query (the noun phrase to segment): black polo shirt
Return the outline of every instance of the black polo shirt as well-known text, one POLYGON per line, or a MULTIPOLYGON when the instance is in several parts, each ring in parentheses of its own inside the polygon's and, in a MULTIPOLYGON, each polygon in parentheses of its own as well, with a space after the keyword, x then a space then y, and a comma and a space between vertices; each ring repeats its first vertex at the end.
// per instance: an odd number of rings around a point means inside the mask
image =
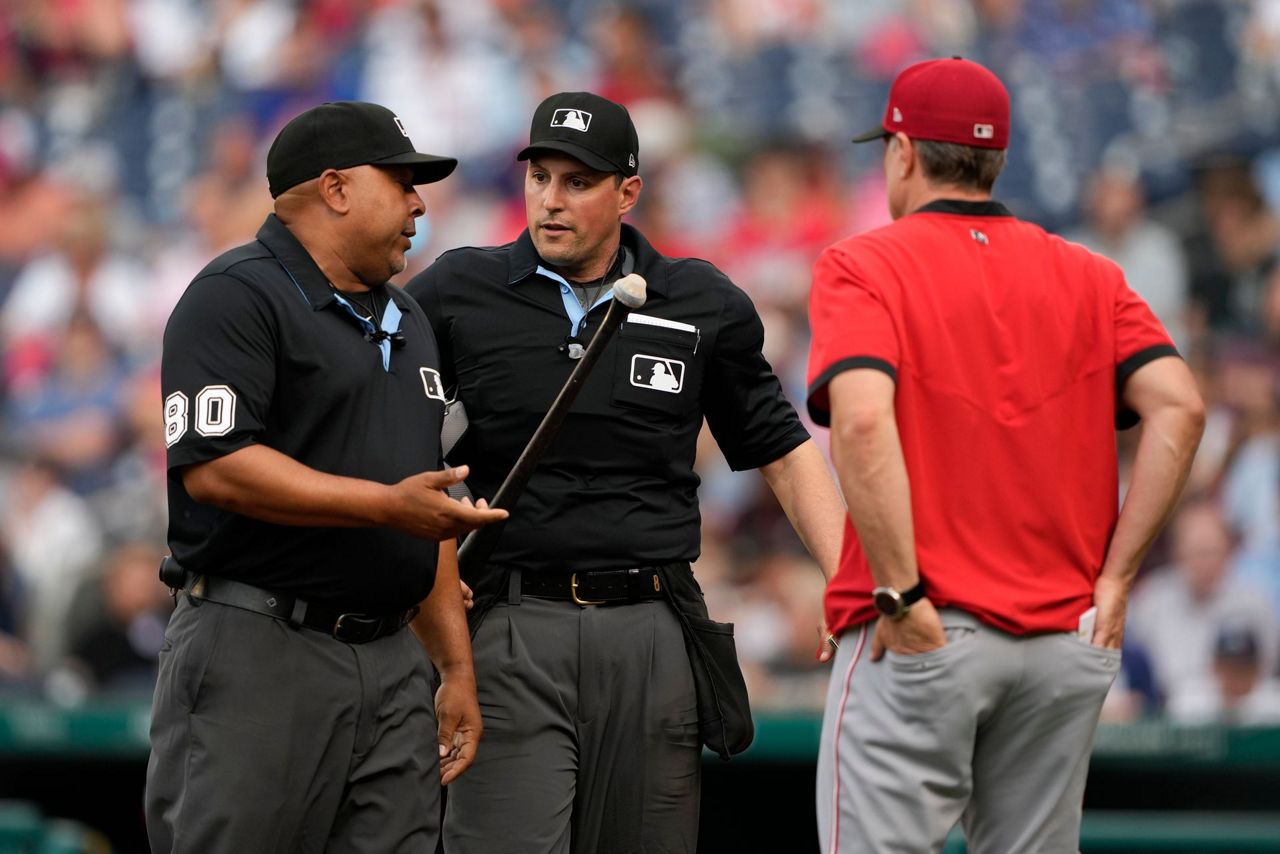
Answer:
POLYGON ((184 567, 364 613, 388 613, 408 607, 428 595, 434 580, 437 544, 388 529, 308 527, 271 524, 194 501, 183 487, 179 472, 183 466, 217 458, 253 443, 261 443, 319 471, 392 484, 414 473, 441 468, 439 436, 443 409, 436 343, 419 305, 393 285, 381 326, 403 332, 403 347, 367 339, 370 332, 333 294, 322 271, 275 215, 269 216, 254 241, 217 257, 193 280, 171 315, 165 331, 162 370, 168 452, 169 538, 171 551, 184 567))
MULTIPOLYGON (((699 553, 698 477, 693 470, 697 441, 704 415, 729 464, 736 470, 760 467, 781 457, 807 439, 807 433, 762 354, 763 328, 750 298, 712 265, 702 260, 664 258, 632 227, 623 225, 622 242, 648 286, 646 305, 625 321, 583 387, 568 417, 512 512, 490 562, 543 571, 606 569, 696 559, 699 553)), ((549 276, 526 230, 516 242, 497 248, 463 248, 446 253, 405 288, 424 308, 439 341, 446 388, 454 388, 468 410, 469 430, 450 455, 450 463, 471 465, 468 484, 475 496, 493 496, 575 365, 560 346, 571 330, 561 283, 549 276)), ((592 308, 582 338, 589 339, 607 312, 608 301, 592 308)))

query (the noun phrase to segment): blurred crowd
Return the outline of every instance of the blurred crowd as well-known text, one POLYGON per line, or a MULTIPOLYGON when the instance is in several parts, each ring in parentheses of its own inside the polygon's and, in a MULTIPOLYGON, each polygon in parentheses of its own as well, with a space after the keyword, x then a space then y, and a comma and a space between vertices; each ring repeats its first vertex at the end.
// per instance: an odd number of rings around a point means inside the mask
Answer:
MULTIPOLYGON (((1186 721, 1280 722, 1280 193, 1280 0, 561 0, 13 0, 0 6, 0 689, 72 703, 106 692, 147 690, 171 601, 155 575, 165 542, 164 443, 158 376, 160 332, 189 279, 216 253, 251 238, 269 209, 264 150, 287 118, 324 99, 379 101, 400 114, 418 149, 461 159, 456 176, 429 186, 407 277, 452 246, 507 243, 523 228, 520 150, 534 106, 553 91, 589 89, 628 105, 639 128, 644 192, 632 220, 664 253, 709 258, 751 294, 765 322, 767 355, 802 411, 811 260, 833 239, 887 222, 877 146, 851 147, 847 138, 878 121, 892 75, 914 59, 959 53, 990 65, 1010 86, 1014 107, 1013 149, 995 194, 1020 214, 1114 258, 1162 318, 1200 377, 1212 413, 1185 502, 1151 554, 1132 603, 1125 672, 1105 711, 1112 720, 1164 713, 1186 721)), ((823 584, 758 475, 731 473, 708 438, 700 455, 705 545, 696 569, 715 617, 732 621, 758 708, 819 708, 827 674, 816 662, 823 584)), ((1122 465, 1131 455, 1133 436, 1122 437, 1122 465)))

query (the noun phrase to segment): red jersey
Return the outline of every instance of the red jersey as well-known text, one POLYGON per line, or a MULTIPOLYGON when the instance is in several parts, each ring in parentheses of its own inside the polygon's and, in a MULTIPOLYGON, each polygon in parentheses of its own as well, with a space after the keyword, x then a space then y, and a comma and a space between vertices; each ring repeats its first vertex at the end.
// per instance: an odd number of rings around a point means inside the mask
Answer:
MULTIPOLYGON (((964 609, 997 628, 1017 634, 1075 630, 1080 616, 1092 603, 1093 590, 1118 514, 1116 427, 1133 426, 1138 418, 1122 408, 1118 393, 1131 373, 1155 358, 1177 354, 1165 330, 1142 299, 1128 287, 1117 264, 1015 218, 998 202, 936 201, 886 227, 841 241, 824 250, 815 265, 810 311, 813 338, 808 369, 808 407, 815 422, 829 427, 828 382, 844 369, 878 368, 896 379, 895 412, 909 478, 919 571, 934 605, 964 609)), ((847 519, 840 566, 825 595, 826 621, 837 632, 875 617, 872 575, 851 524, 847 519)))

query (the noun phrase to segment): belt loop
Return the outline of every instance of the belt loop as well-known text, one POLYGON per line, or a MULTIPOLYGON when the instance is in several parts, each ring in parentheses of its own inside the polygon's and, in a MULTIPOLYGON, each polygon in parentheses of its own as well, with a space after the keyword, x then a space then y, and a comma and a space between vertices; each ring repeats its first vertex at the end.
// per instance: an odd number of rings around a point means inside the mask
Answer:
POLYGON ((289 625, 296 630, 302 627, 306 611, 306 604, 302 599, 295 598, 292 607, 291 613, 288 619, 289 625))
POLYGON ((518 568, 513 568, 509 570, 507 597, 507 604, 511 606, 516 606, 520 605, 522 599, 521 584, 521 570, 518 568))

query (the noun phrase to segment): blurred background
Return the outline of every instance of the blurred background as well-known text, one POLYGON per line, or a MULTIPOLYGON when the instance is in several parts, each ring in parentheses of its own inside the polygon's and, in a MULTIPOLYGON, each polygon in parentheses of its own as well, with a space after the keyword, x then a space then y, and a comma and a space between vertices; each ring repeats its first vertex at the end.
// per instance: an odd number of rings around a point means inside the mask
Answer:
MULTIPOLYGON (((164 452, 158 372, 160 338, 168 313, 192 276, 217 253, 251 238, 268 211, 264 152, 278 129, 296 113, 323 100, 371 99, 401 115, 418 149, 461 159, 456 176, 429 188, 406 278, 454 246, 504 244, 523 229, 520 150, 534 106, 553 91, 588 89, 628 105, 639 129, 644 191, 632 221, 665 253, 711 259, 752 296, 766 324, 766 353, 802 413, 810 263, 827 243, 887 222, 878 146, 850 146, 848 137, 878 122, 892 76, 915 60, 960 53, 994 69, 1014 99, 1010 161, 995 194, 1018 214, 1114 258, 1161 318, 1200 377, 1211 415, 1185 503, 1152 553, 1132 603, 1124 672, 1104 711, 1109 722, 1280 724, 1280 145, 1280 0, 561 0, 8 0, 0 8, 0 708, 77 709, 148 694, 170 602, 154 571, 165 549, 164 452)), ((756 709, 803 717, 821 707, 828 671, 816 663, 822 582, 758 474, 731 474, 708 435, 700 453, 705 542, 696 570, 715 618, 734 622, 756 709)), ((1122 436, 1121 465, 1127 464, 1134 436, 1122 436)))

